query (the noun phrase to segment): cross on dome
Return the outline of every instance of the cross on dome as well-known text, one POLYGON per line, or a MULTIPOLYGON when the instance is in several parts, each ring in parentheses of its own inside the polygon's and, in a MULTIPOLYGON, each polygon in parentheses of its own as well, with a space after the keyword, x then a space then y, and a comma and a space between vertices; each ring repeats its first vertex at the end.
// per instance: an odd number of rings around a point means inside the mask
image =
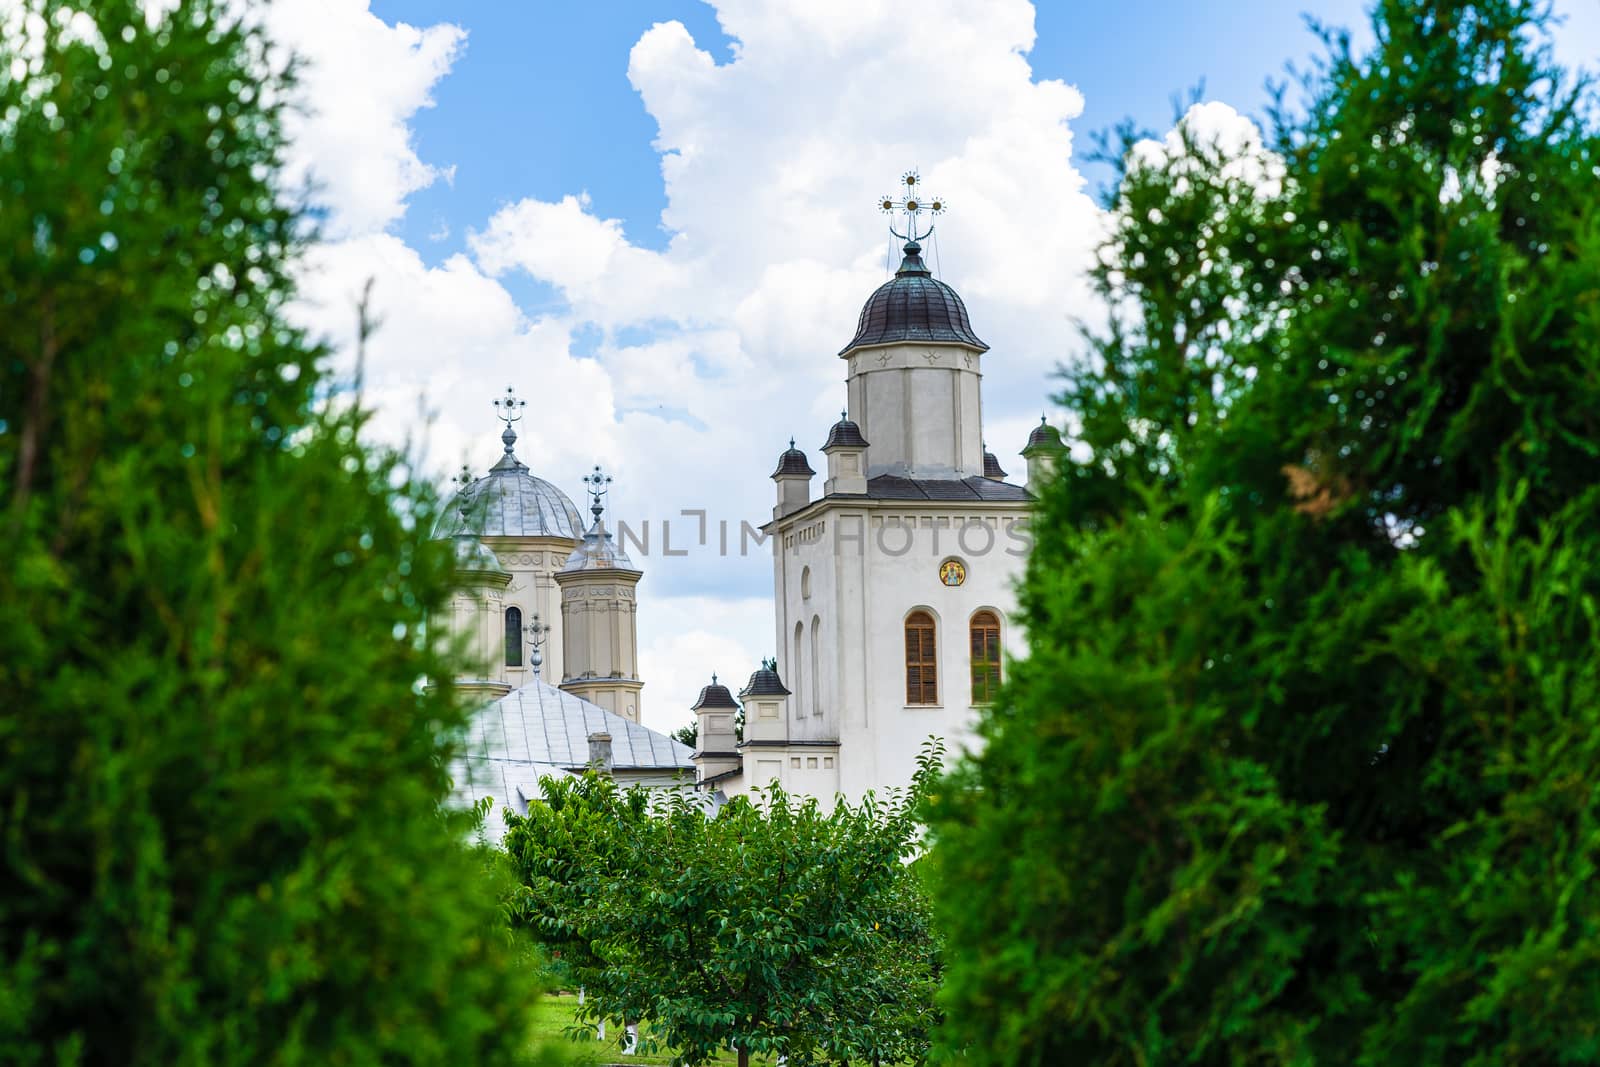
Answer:
POLYGON ((881 212, 891 217, 889 228, 892 235, 914 244, 931 235, 934 227, 931 217, 943 214, 947 205, 942 197, 923 197, 920 174, 915 168, 903 174, 901 180, 902 191, 898 197, 891 195, 881 196, 878 205, 881 212), (927 229, 919 233, 919 217, 925 213, 930 216, 927 229), (904 217, 904 233, 896 229, 894 217, 898 214, 904 217))
POLYGON ((590 509, 593 516, 598 521, 604 509, 602 499, 608 492, 608 487, 612 480, 611 476, 605 474, 600 465, 596 464, 591 473, 582 479, 591 500, 590 509))
POLYGON ((508 385, 504 396, 494 400, 493 405, 498 413, 497 417, 506 424, 502 437, 506 455, 511 455, 518 436, 511 425, 523 417, 522 411, 526 406, 526 401, 516 397, 512 386, 508 385))

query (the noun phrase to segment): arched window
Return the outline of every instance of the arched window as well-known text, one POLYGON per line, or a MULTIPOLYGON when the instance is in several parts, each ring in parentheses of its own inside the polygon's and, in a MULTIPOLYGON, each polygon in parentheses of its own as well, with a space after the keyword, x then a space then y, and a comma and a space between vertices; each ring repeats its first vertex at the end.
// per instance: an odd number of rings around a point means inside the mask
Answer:
POLYGON ((820 650, 819 643, 820 617, 814 616, 811 625, 811 690, 810 694, 812 715, 821 716, 820 697, 820 650))
POLYGON ((806 706, 803 699, 803 684, 804 676, 802 667, 803 623, 796 622, 793 643, 793 659, 791 667, 791 675, 795 688, 795 708, 797 717, 803 717, 806 712, 806 706))
POLYGON ((969 625, 972 704, 976 705, 993 703, 999 687, 1001 667, 1000 634, 1000 621, 993 611, 983 610, 973 614, 969 625))
POLYGON ((928 612, 919 610, 912 613, 905 619, 905 646, 907 705, 929 705, 938 703, 937 674, 936 629, 934 620, 928 612))
POLYGON ((521 667, 523 663, 523 638, 522 613, 518 607, 510 607, 505 610, 505 665, 509 667, 521 667))

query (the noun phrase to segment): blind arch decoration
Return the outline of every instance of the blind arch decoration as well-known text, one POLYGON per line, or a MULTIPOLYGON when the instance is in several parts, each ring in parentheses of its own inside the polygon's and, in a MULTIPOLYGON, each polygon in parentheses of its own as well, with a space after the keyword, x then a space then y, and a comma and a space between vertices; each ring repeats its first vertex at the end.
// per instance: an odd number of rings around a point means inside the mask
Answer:
POLYGON ((908 705, 934 705, 938 703, 936 625, 931 613, 918 609, 906 617, 904 627, 905 637, 906 701, 908 705))
POLYGON ((969 645, 971 676, 971 700, 974 705, 990 704, 995 700, 1001 680, 1000 620, 995 612, 985 609, 974 613, 969 623, 969 645))

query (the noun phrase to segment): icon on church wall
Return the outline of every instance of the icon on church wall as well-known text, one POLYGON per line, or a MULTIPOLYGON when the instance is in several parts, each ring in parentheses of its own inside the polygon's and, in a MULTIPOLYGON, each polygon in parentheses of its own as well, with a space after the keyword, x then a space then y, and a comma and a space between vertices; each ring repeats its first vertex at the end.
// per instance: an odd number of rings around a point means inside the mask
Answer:
POLYGON ((939 570, 939 577, 942 584, 948 587, 958 587, 965 583, 967 573, 964 563, 956 559, 948 559, 941 564, 939 570))

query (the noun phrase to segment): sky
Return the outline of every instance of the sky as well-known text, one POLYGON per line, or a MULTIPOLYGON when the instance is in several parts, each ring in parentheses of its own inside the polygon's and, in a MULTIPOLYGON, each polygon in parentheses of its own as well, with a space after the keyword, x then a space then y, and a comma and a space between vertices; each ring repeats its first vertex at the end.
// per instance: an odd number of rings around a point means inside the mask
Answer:
MULTIPOLYGON (((938 274, 965 297, 976 332, 989 344, 983 385, 986 442, 1021 482, 1020 446, 1048 404, 1054 369, 1081 350, 1075 324, 1097 316, 1083 273, 1102 225, 1100 198, 1111 170, 1091 160, 1097 135, 1127 120, 1160 138, 1195 99, 1206 122, 1248 131, 1269 103, 1267 85, 1321 52, 1304 15, 1369 36, 1359 0, 1124 0, 1120 4, 1068 0, 806 0, 805 4, 754 0, 278 0, 266 17, 277 39, 303 57, 302 110, 292 124, 292 176, 314 190, 324 237, 302 269, 300 319, 349 360, 361 292, 370 278, 377 329, 366 349, 366 398, 377 407, 374 433, 412 448, 441 481, 464 464, 480 475, 502 451, 491 401, 509 385, 528 400, 519 458, 583 506, 580 479, 598 462, 612 474, 611 516, 651 535, 638 601, 644 724, 666 731, 691 720, 688 707, 712 671, 739 680, 775 651, 770 546, 740 547, 739 528, 771 517, 773 464, 792 434, 821 470, 818 449, 845 399, 840 348, 850 339, 861 304, 897 262, 874 202, 911 167, 951 205, 938 227, 938 274)), ((1600 0, 1562 0, 1557 55, 1572 64, 1600 57, 1600 0)))

